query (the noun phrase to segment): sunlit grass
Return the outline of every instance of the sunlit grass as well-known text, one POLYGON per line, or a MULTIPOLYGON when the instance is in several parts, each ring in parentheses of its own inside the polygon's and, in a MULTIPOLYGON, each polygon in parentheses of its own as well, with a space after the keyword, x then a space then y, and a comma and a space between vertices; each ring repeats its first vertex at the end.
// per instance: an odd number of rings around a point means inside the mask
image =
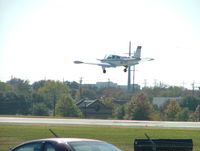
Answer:
POLYGON ((129 151, 133 150, 133 142, 135 138, 145 138, 144 133, 146 133, 152 138, 192 138, 195 146, 195 151, 200 150, 200 146, 199 149, 196 147, 200 145, 200 130, 194 129, 175 129, 153 128, 146 128, 142 127, 142 128, 129 127, 107 126, 85 126, 69 125, 65 126, 45 125, 12 125, 2 124, 0 127, 0 151, 7 151, 9 147, 15 146, 25 141, 36 139, 54 137, 49 131, 49 128, 53 130, 61 137, 68 137, 89 138, 102 140, 113 144, 125 151, 129 151))

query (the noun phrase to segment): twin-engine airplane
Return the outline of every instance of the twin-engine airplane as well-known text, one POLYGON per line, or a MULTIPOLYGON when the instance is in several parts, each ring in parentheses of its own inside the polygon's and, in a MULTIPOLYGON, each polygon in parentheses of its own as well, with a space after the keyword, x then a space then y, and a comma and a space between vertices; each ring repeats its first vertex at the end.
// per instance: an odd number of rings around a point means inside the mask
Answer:
POLYGON ((142 46, 138 46, 136 50, 136 51, 133 56, 127 56, 111 55, 113 54, 105 56, 105 58, 103 59, 96 59, 100 61, 100 63, 90 63, 79 61, 74 61, 74 63, 79 64, 84 64, 97 65, 102 67, 103 73, 106 73, 106 68, 122 66, 126 67, 124 68, 124 72, 126 72, 128 67, 133 66, 138 64, 142 61, 151 61, 155 59, 151 58, 141 58, 141 50, 142 46))

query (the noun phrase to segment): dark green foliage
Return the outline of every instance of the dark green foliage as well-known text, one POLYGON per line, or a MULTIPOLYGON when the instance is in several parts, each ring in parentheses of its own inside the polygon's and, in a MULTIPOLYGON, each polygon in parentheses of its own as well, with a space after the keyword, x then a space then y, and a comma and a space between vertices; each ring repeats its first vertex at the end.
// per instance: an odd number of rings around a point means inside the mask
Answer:
POLYGON ((47 81, 46 80, 42 80, 40 81, 34 82, 32 85, 33 90, 37 90, 42 87, 44 86, 47 81))
POLYGON ((27 95, 29 95, 31 91, 31 85, 30 85, 28 80, 23 80, 16 78, 14 78, 9 81, 7 82, 12 86, 13 90, 14 91, 20 94, 27 95))
POLYGON ((18 114, 28 114, 29 110, 28 111, 29 102, 27 101, 25 96, 23 95, 17 94, 13 92, 9 92, 5 93, 1 93, 0 96, 0 114, 8 114, 10 115, 15 114, 13 115, 18 114))
POLYGON ((33 103, 32 111, 32 115, 41 116, 45 116, 49 115, 49 110, 45 104, 43 103, 35 103, 34 105, 33 103))
POLYGON ((116 108, 114 109, 114 113, 113 113, 115 118, 119 119, 123 119, 125 115, 125 110, 124 105, 120 105, 116 106, 116 108))
POLYGON ((182 111, 177 113, 176 118, 178 121, 188 121, 189 119, 190 112, 188 108, 183 108, 182 111))
POLYGON ((80 88, 80 84, 74 81, 73 82, 65 81, 64 83, 69 87, 71 91, 70 90, 71 96, 75 99, 76 98, 76 94, 79 88, 80 88))
POLYGON ((7 92, 12 91, 12 87, 11 84, 2 82, 0 82, 0 93, 4 93, 7 92))
POLYGON ((165 85, 160 85, 162 86, 157 87, 159 86, 153 87, 146 87, 142 89, 144 92, 148 94, 148 96, 153 97, 178 97, 182 96, 184 91, 183 90, 181 87, 176 87, 178 86, 171 87, 173 86, 168 87, 165 85))
POLYGON ((176 120, 177 113, 178 114, 181 110, 181 109, 179 105, 175 99, 171 99, 173 100, 170 100, 170 102, 167 107, 165 111, 166 119, 172 121, 176 120))
POLYGON ((63 84, 62 82, 56 81, 50 81, 50 80, 46 82, 43 87, 39 88, 38 90, 38 94, 42 96, 44 98, 45 102, 45 103, 49 109, 53 111, 53 116, 55 116, 55 112, 56 104, 61 97, 66 94, 69 94, 69 90, 70 91, 67 85, 63 84))
POLYGON ((196 107, 200 104, 200 98, 195 96, 186 96, 188 97, 184 97, 180 102, 180 106, 183 108, 187 107, 190 111, 195 111, 196 107))
POLYGON ((194 121, 198 121, 199 123, 200 119, 200 105, 198 105, 195 110, 195 111, 191 116, 191 117, 193 120, 194 121))
POLYGON ((150 118, 152 111, 152 106, 149 102, 147 95, 144 93, 138 93, 131 101, 126 104, 125 109, 125 118, 131 120, 150 120, 150 118))
POLYGON ((81 113, 79 109, 74 103, 74 101, 71 96, 67 95, 65 95, 61 98, 60 98, 56 105, 56 114, 60 116, 67 117, 81 117, 81 113))
POLYGON ((76 82, 69 82, 67 81, 63 82, 51 80, 43 80, 35 82, 31 85, 28 80, 24 80, 17 78, 13 78, 7 82, 0 82, 0 114, 4 114, 43 115, 56 115, 56 106, 59 111, 63 107, 62 112, 57 112, 61 116, 74 116, 74 114, 64 114, 64 107, 58 105, 66 102, 66 100, 62 100, 65 95, 69 96, 68 100, 72 99, 72 103, 67 102, 67 110, 76 110, 74 108, 75 102, 80 101, 80 99, 99 99, 106 106, 112 109, 112 117, 120 119, 124 119, 157 120, 172 120, 187 121, 192 120, 196 121, 200 119, 200 115, 198 115, 197 108, 200 103, 199 90, 195 90, 194 94, 193 91, 174 86, 168 86, 163 84, 157 85, 154 87, 146 87, 141 90, 135 91, 133 95, 133 99, 131 99, 131 95, 124 89, 117 87, 105 86, 107 87, 97 87, 94 85, 81 85, 76 82), (177 101, 179 107, 172 110, 173 106, 169 108, 169 102, 165 102, 165 105, 159 106, 153 104, 153 97, 167 97, 183 97, 182 101, 177 101), (129 102, 125 106, 120 104, 125 102, 129 102), (138 94, 144 94, 143 97, 139 97, 138 94), (176 110, 178 109, 178 113, 176 110))

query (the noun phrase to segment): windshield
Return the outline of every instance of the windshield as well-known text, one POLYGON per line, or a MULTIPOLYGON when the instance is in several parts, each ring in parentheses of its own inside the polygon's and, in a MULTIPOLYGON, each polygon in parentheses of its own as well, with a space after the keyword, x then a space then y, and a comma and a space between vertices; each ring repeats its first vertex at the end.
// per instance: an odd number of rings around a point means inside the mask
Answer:
POLYGON ((69 142, 69 144, 73 149, 75 151, 122 151, 116 147, 115 146, 104 142, 90 141, 79 141, 77 142, 69 142))

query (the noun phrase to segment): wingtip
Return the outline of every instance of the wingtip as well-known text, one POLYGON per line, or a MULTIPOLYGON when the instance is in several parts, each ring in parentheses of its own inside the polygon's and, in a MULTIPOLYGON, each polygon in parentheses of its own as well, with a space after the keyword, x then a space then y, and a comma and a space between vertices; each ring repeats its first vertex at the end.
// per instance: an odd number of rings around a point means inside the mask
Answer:
POLYGON ((80 61, 74 61, 75 64, 82 64, 84 62, 80 61))

